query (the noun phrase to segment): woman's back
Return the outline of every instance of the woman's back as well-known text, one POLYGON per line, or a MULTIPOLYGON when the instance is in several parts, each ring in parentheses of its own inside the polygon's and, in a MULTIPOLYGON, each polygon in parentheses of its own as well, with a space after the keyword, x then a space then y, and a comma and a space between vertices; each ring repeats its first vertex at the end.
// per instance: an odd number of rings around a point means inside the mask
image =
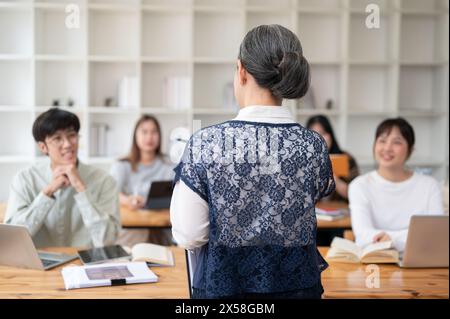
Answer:
POLYGON ((320 272, 326 267, 326 263, 316 251, 316 233, 315 202, 333 190, 332 173, 325 143, 319 135, 295 123, 285 124, 260 123, 240 121, 229 121, 199 131, 191 139, 181 162, 176 169, 176 181, 180 178, 208 202, 210 219, 209 243, 202 261, 203 277, 197 279, 197 288, 204 290, 207 297, 213 297, 255 292, 262 293, 303 289, 311 287, 319 281, 320 272))

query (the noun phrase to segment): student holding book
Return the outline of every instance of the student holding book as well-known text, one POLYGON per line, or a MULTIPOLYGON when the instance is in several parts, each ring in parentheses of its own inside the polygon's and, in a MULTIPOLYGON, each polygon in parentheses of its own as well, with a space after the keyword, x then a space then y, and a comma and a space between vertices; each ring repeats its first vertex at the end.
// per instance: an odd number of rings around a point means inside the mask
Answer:
POLYGON ((120 226, 120 219, 117 187, 114 179, 102 170, 86 165, 79 161, 77 155, 78 151, 80 123, 78 117, 74 114, 57 108, 53 108, 39 115, 33 125, 32 132, 38 147, 48 158, 18 173, 11 184, 9 197, 5 219, 5 223, 23 225, 27 227, 37 247, 61 246, 104 246, 115 242, 120 226))
POLYGON ((336 184, 336 190, 333 194, 329 196, 328 200, 334 200, 338 201, 343 200, 348 201, 348 184, 359 175, 359 168, 355 159, 349 153, 342 150, 341 149, 337 140, 335 136, 334 131, 331 124, 329 120, 326 116, 322 115, 317 115, 308 119, 306 127, 317 132, 323 137, 327 144, 329 154, 343 154, 347 155, 348 159, 348 163, 349 171, 348 177, 341 177, 333 176, 336 184))
MULTIPOLYGON (((110 172, 116 181, 118 185, 120 193, 120 204, 127 207, 132 210, 137 210, 143 208, 145 204, 151 183, 155 181, 159 181, 172 180, 174 176, 173 169, 173 165, 166 160, 161 152, 161 132, 160 125, 156 118, 150 115, 143 115, 137 122, 134 129, 131 149, 129 154, 112 165, 110 172)), ((151 241, 155 243, 166 244, 172 244, 170 231, 150 231, 145 229, 135 230, 122 230, 120 231, 118 243, 128 246, 141 242, 151 241)))
POLYGON ((410 157, 414 149, 415 135, 412 126, 403 118, 386 119, 377 127, 373 149, 374 156, 378 165, 378 169, 358 177, 350 184, 349 191, 350 208, 352 216, 352 226, 356 239, 356 243, 360 246, 367 246, 368 244, 392 240, 394 248, 401 252, 404 251, 405 247, 410 219, 412 215, 421 214, 443 214, 443 204, 441 190, 437 181, 432 177, 419 174, 409 170, 406 166, 406 162, 410 157))
POLYGON ((327 264, 316 248, 316 228, 315 203, 321 198, 330 194, 335 188, 326 143, 320 135, 297 124, 288 108, 282 105, 283 98, 296 99, 306 95, 310 81, 310 69, 297 36, 289 30, 279 25, 261 25, 248 32, 240 47, 234 81, 234 87, 236 99, 241 108, 235 119, 199 130, 191 137, 181 161, 176 168, 175 186, 171 206, 172 233, 179 245, 190 250, 200 248, 193 279, 193 298, 320 298, 322 294, 321 275, 327 264))

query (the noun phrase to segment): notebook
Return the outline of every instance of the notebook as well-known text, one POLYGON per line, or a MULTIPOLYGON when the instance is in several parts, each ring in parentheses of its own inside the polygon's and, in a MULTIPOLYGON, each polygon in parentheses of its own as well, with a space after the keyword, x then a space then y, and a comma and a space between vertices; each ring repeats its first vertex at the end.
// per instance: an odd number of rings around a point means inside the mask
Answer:
POLYGON ((62 274, 66 290, 92 287, 121 285, 143 283, 158 282, 158 277, 150 270, 145 262, 129 262, 127 263, 107 263, 98 265, 76 266, 68 266, 63 268, 61 272, 62 274))

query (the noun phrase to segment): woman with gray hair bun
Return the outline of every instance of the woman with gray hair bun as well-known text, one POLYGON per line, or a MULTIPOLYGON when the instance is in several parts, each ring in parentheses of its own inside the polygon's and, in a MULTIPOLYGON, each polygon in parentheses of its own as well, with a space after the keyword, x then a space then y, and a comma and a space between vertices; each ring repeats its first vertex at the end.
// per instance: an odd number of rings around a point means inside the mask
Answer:
POLYGON ((241 109, 235 119, 199 130, 191 137, 180 162, 176 168, 175 186, 171 206, 172 235, 179 245, 189 250, 196 260, 192 285, 193 298, 320 298, 322 294, 321 272, 328 266, 316 248, 316 230, 315 203, 321 198, 330 194, 335 186, 326 144, 320 135, 303 127, 295 122, 288 108, 282 105, 282 100, 300 98, 306 94, 310 80, 310 69, 299 40, 294 33, 279 25, 261 25, 251 30, 245 37, 240 47, 234 81, 234 88, 236 99, 241 109))

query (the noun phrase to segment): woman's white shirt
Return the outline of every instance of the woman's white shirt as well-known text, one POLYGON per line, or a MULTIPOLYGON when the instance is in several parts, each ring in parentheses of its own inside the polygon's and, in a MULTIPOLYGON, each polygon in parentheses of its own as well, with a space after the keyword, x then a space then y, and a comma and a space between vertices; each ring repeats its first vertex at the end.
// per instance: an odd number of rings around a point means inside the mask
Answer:
POLYGON ((377 171, 374 171, 358 177, 349 185, 349 199, 353 232, 355 233, 356 243, 360 246, 365 246, 373 242, 374 236, 383 231, 387 233, 391 238, 396 249, 400 251, 404 251, 408 232, 409 223, 411 216, 419 214, 434 215, 438 215, 443 214, 443 205, 442 194, 438 183, 434 178, 416 173, 406 180, 402 182, 392 182, 384 179, 377 171))

